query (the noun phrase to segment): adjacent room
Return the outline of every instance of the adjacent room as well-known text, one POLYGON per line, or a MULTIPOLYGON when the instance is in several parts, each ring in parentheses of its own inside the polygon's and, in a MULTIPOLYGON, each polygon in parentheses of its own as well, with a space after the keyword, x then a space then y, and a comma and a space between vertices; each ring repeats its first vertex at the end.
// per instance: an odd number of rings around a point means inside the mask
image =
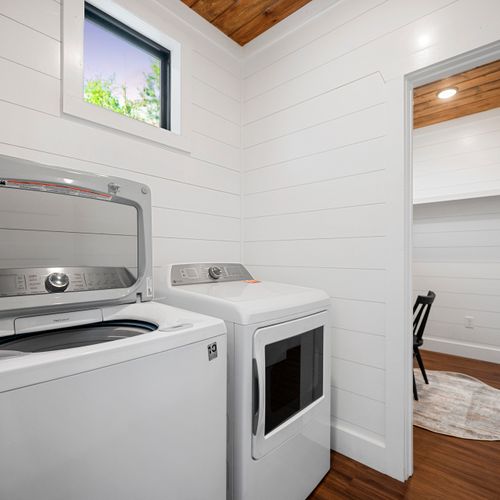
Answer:
MULTIPOLYGON (((476 457, 474 466, 482 469, 481 483, 470 489, 470 496, 494 494, 488 487, 497 474, 497 464, 490 461, 491 454, 499 454, 500 405, 496 395, 500 386, 500 325, 498 260, 500 240, 500 97, 500 61, 494 61, 415 88, 413 102, 414 129, 413 134, 413 275, 415 376, 414 397, 414 436, 416 473, 431 462, 433 451, 446 456, 448 445, 462 447, 476 457)), ((457 459, 457 466, 471 468, 471 461, 449 456, 449 460, 457 459)))
POLYGON ((495 499, 500 488, 500 2, 494 0, 0 0, 0 500, 188 500, 495 499))

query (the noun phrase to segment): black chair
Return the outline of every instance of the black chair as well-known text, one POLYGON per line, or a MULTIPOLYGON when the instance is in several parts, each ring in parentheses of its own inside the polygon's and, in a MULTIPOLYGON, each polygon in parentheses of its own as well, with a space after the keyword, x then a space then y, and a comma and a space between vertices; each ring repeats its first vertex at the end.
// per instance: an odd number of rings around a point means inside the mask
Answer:
MULTIPOLYGON (((423 336, 431 307, 436 296, 434 292, 429 291, 427 296, 418 296, 413 308, 413 352, 423 376, 425 383, 429 384, 422 358, 419 349, 423 344, 423 336)), ((415 378, 413 373, 413 387, 414 399, 418 401, 418 396, 415 378)))

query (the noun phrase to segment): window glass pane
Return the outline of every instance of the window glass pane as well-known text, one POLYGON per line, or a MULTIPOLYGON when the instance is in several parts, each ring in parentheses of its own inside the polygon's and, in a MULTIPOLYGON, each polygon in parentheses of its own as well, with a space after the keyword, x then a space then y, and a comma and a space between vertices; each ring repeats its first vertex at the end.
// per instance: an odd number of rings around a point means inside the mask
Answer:
POLYGON ((303 333, 300 335, 267 345, 265 349, 266 387, 265 433, 267 434, 291 417, 305 408, 323 395, 323 327, 303 333))
POLYGON ((85 19, 84 36, 84 100, 95 105, 106 108, 121 114, 147 123, 159 127, 161 126, 161 93, 160 89, 161 75, 161 60, 153 54, 136 45, 131 41, 104 27, 90 19, 85 19))

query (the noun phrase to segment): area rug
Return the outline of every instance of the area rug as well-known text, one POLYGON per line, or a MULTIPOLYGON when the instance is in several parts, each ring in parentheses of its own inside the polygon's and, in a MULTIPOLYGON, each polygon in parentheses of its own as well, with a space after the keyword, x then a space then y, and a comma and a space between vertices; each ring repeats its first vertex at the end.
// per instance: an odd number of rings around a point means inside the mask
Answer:
POLYGON ((500 391, 474 378, 464 374, 441 371, 426 371, 430 384, 425 384, 420 371, 415 369, 415 375, 419 400, 414 402, 414 425, 439 433, 466 439, 493 441, 500 440, 500 391))

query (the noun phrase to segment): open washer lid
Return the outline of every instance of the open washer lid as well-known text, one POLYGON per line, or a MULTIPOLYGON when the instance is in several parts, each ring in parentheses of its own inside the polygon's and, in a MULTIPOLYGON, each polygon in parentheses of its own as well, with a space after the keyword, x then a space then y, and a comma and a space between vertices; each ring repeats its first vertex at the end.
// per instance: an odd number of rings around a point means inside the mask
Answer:
MULTIPOLYGON (((152 278, 151 194, 148 186, 125 179, 56 168, 0 155, 0 322, 8 317, 45 314, 81 308, 150 301, 153 295, 152 278)), ((0 335, 12 333, 3 329, 0 335)))

